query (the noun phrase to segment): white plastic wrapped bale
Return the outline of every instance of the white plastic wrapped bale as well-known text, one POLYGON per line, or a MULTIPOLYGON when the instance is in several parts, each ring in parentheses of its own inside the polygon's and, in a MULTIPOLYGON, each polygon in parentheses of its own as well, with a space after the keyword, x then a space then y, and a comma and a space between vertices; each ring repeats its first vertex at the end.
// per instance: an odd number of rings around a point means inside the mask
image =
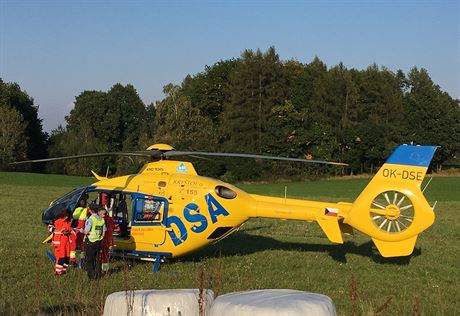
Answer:
MULTIPOLYGON (((144 290, 115 292, 107 296, 104 308, 104 316, 126 315, 141 316, 147 315, 170 316, 178 316, 199 315, 199 301, 200 297, 199 293, 199 289, 173 289, 169 290, 144 290)), ((214 298, 214 293, 210 290, 203 290, 204 303, 203 305, 207 315, 214 298)))
POLYGON ((328 296, 300 291, 285 289, 267 289, 265 290, 260 290, 230 293, 220 296, 215 299, 210 311, 209 316, 227 316, 231 315, 246 316, 255 316, 259 315, 270 316, 307 315, 322 316, 336 315, 336 311, 332 301, 328 296))

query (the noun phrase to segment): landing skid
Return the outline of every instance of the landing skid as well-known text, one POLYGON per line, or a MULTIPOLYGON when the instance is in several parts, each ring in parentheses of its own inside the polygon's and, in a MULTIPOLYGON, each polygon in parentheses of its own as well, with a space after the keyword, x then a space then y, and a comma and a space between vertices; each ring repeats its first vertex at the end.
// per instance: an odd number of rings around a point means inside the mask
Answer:
POLYGON ((128 250, 112 250, 110 255, 125 258, 129 258, 146 261, 154 262, 153 271, 154 273, 159 272, 160 264, 167 261, 167 259, 171 257, 171 253, 163 252, 148 252, 128 250))

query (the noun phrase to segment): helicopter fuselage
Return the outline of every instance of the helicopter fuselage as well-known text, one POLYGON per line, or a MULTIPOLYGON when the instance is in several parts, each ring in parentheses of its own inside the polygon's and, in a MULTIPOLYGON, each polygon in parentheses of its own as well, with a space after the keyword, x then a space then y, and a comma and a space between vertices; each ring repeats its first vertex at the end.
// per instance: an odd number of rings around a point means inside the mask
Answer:
POLYGON ((99 181, 86 188, 76 191, 80 195, 94 192, 106 194, 111 202, 96 201, 103 206, 109 206, 113 217, 120 219, 124 217, 120 212, 120 196, 127 201, 126 206, 127 232, 115 237, 113 252, 145 258, 154 257, 159 254, 169 257, 181 256, 227 237, 249 219, 257 217, 314 221, 323 218, 322 222, 333 222, 337 228, 330 239, 335 242, 342 242, 338 223, 338 209, 347 210, 351 204, 347 203, 330 203, 255 195, 249 194, 234 186, 215 179, 199 176, 190 162, 163 160, 146 164, 138 174, 111 178, 101 177, 95 174, 99 181), (325 207, 335 211, 329 216, 324 214, 325 207))
POLYGON ((50 223, 62 209, 73 211, 84 194, 88 194, 92 201, 108 209, 110 214, 119 225, 120 229, 115 238, 112 253, 144 259, 154 258, 157 264, 162 257, 178 257, 219 241, 238 229, 243 223, 252 218, 266 218, 311 221, 316 221, 331 242, 343 244, 343 233, 351 233, 356 229, 371 237, 383 257, 406 256, 412 254, 418 234, 433 224, 435 216, 420 187, 435 151, 435 146, 400 145, 392 154, 353 203, 343 202, 324 202, 249 194, 234 186, 215 179, 199 176, 190 162, 163 160, 147 163, 137 174, 111 178, 102 177, 92 172, 99 181, 88 187, 76 189, 52 203, 43 215, 44 223, 50 223))

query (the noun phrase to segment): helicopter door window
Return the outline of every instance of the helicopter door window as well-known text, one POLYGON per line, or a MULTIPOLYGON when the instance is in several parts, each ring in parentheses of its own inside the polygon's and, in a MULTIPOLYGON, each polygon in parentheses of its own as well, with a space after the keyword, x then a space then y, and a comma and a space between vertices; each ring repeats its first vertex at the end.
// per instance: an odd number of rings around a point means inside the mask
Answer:
POLYGON ((164 201, 155 200, 151 198, 143 199, 145 198, 137 198, 135 205, 136 209, 135 210, 135 222, 139 223, 140 222, 151 222, 156 223, 154 222, 160 223, 162 220, 164 205, 164 201))
POLYGON ((129 237, 129 217, 130 213, 128 213, 128 209, 131 209, 131 205, 132 196, 119 193, 117 197, 117 195, 113 195, 113 203, 111 203, 112 211, 112 216, 115 222, 115 235, 118 235, 120 237, 129 237))

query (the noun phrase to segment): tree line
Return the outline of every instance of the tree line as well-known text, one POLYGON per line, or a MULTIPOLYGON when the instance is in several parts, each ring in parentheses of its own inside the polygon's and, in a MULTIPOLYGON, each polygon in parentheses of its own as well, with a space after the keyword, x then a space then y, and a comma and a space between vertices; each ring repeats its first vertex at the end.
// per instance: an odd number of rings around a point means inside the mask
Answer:
MULTIPOLYGON (((218 159, 208 160, 192 159, 201 173, 230 181, 260 178, 299 177, 318 174, 357 173, 374 172, 397 144, 406 143, 440 145, 432 165, 438 169, 445 165, 457 164, 460 147, 460 101, 455 100, 434 83, 425 69, 412 68, 407 74, 400 70, 395 72, 374 64, 362 70, 348 69, 341 63, 330 68, 317 57, 309 63, 292 60, 282 61, 272 46, 266 51, 246 50, 237 58, 222 60, 196 74, 186 76, 180 85, 168 84, 163 89, 165 97, 155 103, 145 105, 132 85, 115 84, 109 91, 84 91, 75 99, 74 107, 66 118, 66 126, 53 130, 50 135, 44 134, 32 99, 15 84, 0 83, 0 119, 4 120, 2 135, 14 135, 10 138, 2 136, 3 150, 1 158, 2 168, 8 168, 7 162, 18 159, 42 157, 47 153, 53 157, 105 151, 127 151, 143 149, 154 143, 167 143, 180 150, 191 150, 252 153, 346 162, 350 166, 342 170, 336 167, 311 166, 295 163, 266 162, 237 159, 218 159)), ((90 169, 119 174, 136 171, 143 162, 140 158, 110 157, 48 163, 44 168, 47 172, 87 175, 90 169)))
MULTIPOLYGON (((47 134, 43 132, 42 121, 38 116, 38 107, 34 105, 34 101, 26 92, 22 91, 19 85, 15 83, 4 83, 0 77, 0 170, 8 170, 13 168, 8 163, 15 161, 27 159, 38 159, 47 156, 47 134)), ((39 170, 43 166, 25 166, 20 169, 30 171, 39 170)))

